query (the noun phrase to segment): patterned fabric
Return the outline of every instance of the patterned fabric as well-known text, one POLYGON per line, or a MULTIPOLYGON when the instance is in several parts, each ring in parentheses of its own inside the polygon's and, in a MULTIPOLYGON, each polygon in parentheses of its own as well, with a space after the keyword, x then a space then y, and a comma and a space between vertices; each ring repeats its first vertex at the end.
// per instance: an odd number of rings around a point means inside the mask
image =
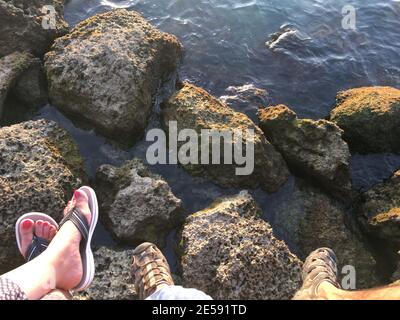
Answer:
POLYGON ((0 277, 0 300, 28 300, 27 296, 25 294, 20 288, 18 285, 11 281, 5 278, 0 277))

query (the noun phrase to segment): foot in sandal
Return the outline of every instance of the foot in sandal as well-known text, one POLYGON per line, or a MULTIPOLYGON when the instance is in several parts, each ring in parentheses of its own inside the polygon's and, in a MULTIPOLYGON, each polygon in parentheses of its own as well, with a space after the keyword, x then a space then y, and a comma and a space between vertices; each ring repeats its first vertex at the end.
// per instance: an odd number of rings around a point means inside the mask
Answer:
POLYGON ((90 284, 93 279, 94 273, 94 265, 93 256, 90 248, 90 244, 98 216, 98 210, 96 197, 93 190, 87 187, 83 187, 76 191, 72 199, 64 212, 64 218, 61 222, 59 231, 50 244, 48 248, 44 253, 52 262, 55 272, 57 288, 65 290, 81 291, 86 289, 90 284))
POLYGON ((42 213, 30 213, 24 215, 17 221, 16 228, 16 234, 18 246, 21 253, 26 260, 29 261, 35 258, 43 252, 47 247, 56 234, 58 226, 52 218, 42 213))
POLYGON ((136 291, 139 295, 140 299, 144 300, 160 289, 166 286, 170 286, 174 285, 168 263, 161 251, 157 247, 157 246, 151 243, 143 243, 134 250, 131 269, 131 275, 135 282, 135 287, 136 291))
POLYGON ((325 300, 326 298, 324 294, 325 290, 330 287, 340 289, 340 286, 337 280, 337 260, 334 252, 328 248, 320 248, 311 253, 306 260, 303 266, 302 279, 303 277, 303 285, 293 298, 293 300, 325 300))

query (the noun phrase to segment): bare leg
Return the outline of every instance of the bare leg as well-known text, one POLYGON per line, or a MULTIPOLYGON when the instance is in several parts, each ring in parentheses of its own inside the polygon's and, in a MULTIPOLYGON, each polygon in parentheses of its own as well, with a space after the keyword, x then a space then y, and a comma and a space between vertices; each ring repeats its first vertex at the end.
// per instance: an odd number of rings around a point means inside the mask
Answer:
MULTIPOLYGON (((36 300, 41 298, 56 288, 65 290, 69 290, 75 287, 80 281, 82 277, 82 264, 79 250, 79 246, 81 239, 81 234, 72 222, 68 221, 62 227, 52 241, 46 251, 36 258, 16 269, 9 272, 2 276, 16 283, 27 296, 31 300, 36 300)), ((86 194, 81 191, 76 191, 74 195, 74 202, 90 222, 91 214, 88 205, 88 200, 86 194)))
POLYGON ((400 285, 389 286, 373 289, 354 291, 347 291, 339 289, 334 286, 328 282, 323 282, 319 287, 318 294, 323 298, 331 300, 400 300, 400 285))

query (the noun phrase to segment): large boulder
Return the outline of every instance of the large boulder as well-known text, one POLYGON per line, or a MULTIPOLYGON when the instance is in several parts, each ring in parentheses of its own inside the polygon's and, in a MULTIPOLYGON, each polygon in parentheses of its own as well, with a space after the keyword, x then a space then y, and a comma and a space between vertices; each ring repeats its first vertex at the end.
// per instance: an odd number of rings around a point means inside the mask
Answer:
POLYGON ((40 57, 49 49, 54 39, 68 31, 68 25, 63 18, 63 12, 64 0, 0 0, 0 27, 1 31, 0 38, 0 57, 10 54, 15 51, 26 51, 40 57), (50 12, 42 7, 50 5, 54 7, 54 16, 55 28, 47 28, 47 23, 50 12))
POLYGON ((82 293, 74 295, 74 299, 79 300, 133 300, 138 298, 135 290, 134 282, 130 275, 130 271, 132 260, 133 249, 124 249, 126 250, 103 247, 99 247, 94 252, 94 258, 96 270, 96 275, 90 287, 82 293))
POLYGON ((400 170, 398 170, 387 180, 374 186, 370 189, 361 195, 356 209, 360 218, 367 230, 373 236, 385 241, 394 246, 393 249, 397 252, 400 247, 400 170))
POLYGON ((285 243, 275 238, 272 229, 269 224, 260 218, 260 210, 252 198, 245 190, 238 195, 219 199, 209 207, 192 215, 187 218, 182 231, 179 249, 181 254, 182 280, 185 287, 192 287, 202 290, 216 299, 291 299, 301 284, 301 261, 291 253, 285 243))
POLYGON ((45 64, 49 85, 49 91, 51 102, 57 107, 66 112, 78 115, 91 123, 104 134, 114 138, 121 138, 125 140, 134 140, 144 132, 160 83, 175 70, 181 55, 181 45, 175 36, 162 32, 155 28, 136 12, 121 9, 94 16, 80 23, 67 35, 56 40, 50 52, 45 55, 45 64))
POLYGON ((291 186, 292 189, 288 191, 284 201, 280 202, 274 209, 276 213, 274 221, 274 227, 277 232, 285 236, 292 250, 303 260, 314 250, 321 247, 328 247, 334 250, 338 258, 340 279, 347 274, 342 274, 342 268, 347 265, 354 266, 356 273, 356 288, 368 288, 377 284, 378 280, 376 274, 376 261, 352 216, 341 203, 333 199, 318 188, 311 185, 306 180, 296 179, 291 186))
POLYGON ((285 105, 279 105, 259 110, 260 127, 264 132, 267 138, 281 153, 289 165, 297 172, 304 176, 314 178, 329 190, 337 192, 342 195, 348 195, 351 191, 351 178, 349 166, 350 152, 346 143, 342 138, 342 131, 338 126, 331 122, 324 120, 299 119, 295 113, 285 105))
POLYGON ((46 100, 46 96, 45 81, 43 77, 41 61, 28 53, 15 52, 0 59, 0 119, 5 107, 4 105, 7 98, 11 93, 20 101, 29 106, 37 106, 46 100))
MULTIPOLYGON (((163 125, 171 131, 170 124, 176 122, 178 133, 185 129, 190 129, 195 131, 199 137, 198 141, 193 142, 199 150, 207 153, 200 156, 197 163, 182 164, 184 168, 192 174, 198 176, 205 176, 215 183, 224 187, 230 186, 252 188, 260 187, 269 192, 276 192, 286 181, 289 174, 286 164, 282 157, 267 140, 260 129, 245 114, 234 111, 224 103, 212 96, 204 90, 192 84, 185 82, 179 90, 163 105, 162 114, 163 125), (234 158, 230 165, 225 157, 225 148, 230 147, 234 150, 237 142, 243 142, 243 153, 247 153, 246 148, 252 144, 254 145, 254 154, 246 154, 254 163, 254 170, 244 175, 238 175, 236 169, 245 165, 237 165, 234 158), (220 144, 220 164, 212 164, 212 153, 214 148, 210 146, 206 152, 202 150, 203 130, 214 130, 221 133, 233 133, 240 132, 242 136, 235 135, 231 140, 226 140, 220 144), (208 157, 210 165, 201 161, 204 156, 208 157), (247 130, 253 130, 255 135, 250 135, 247 130)), ((179 150, 184 144, 192 142, 178 141, 179 150)))
POLYGON ((183 220, 183 208, 182 201, 174 196, 168 184, 159 176, 152 173, 138 158, 127 162, 122 167, 116 167, 109 165, 102 165, 98 170, 96 176, 96 189, 99 196, 100 203, 103 220, 106 226, 118 240, 134 246, 147 241, 152 242, 158 245, 163 246, 166 235, 183 220))
POLYGON ((26 122, 8 127, 1 127, 0 132, 0 195, 1 199, 0 208, 0 273, 16 266, 22 261, 16 245, 14 227, 19 216, 25 213, 34 211, 43 212, 51 215, 59 221, 62 217, 62 212, 66 202, 72 194, 72 190, 80 186, 84 177, 83 164, 76 145, 68 133, 62 129, 58 127, 56 123, 43 120, 26 122))
POLYGON ((331 112, 331 120, 344 130, 344 139, 348 142, 351 149, 358 152, 365 153, 372 152, 376 153, 383 152, 400 152, 400 90, 390 87, 363 87, 340 92, 337 97, 337 103, 335 107, 331 112))

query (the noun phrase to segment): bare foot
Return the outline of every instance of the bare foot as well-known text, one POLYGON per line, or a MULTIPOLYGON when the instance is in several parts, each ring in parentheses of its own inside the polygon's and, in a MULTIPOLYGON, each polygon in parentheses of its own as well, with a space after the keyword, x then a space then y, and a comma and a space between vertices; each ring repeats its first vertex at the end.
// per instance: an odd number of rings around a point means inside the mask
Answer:
POLYGON ((35 235, 40 238, 50 241, 53 239, 57 231, 55 227, 46 221, 40 220, 34 221, 30 219, 25 219, 20 223, 21 243, 21 251, 22 255, 26 258, 27 250, 33 239, 34 234, 35 235))
MULTIPOLYGON (((54 269, 56 287, 65 290, 71 290, 79 284, 83 275, 82 262, 79 249, 82 236, 74 224, 70 220, 62 226, 45 252, 51 263, 54 269)), ((88 198, 85 192, 77 190, 63 214, 66 215, 70 209, 76 206, 83 214, 90 225, 91 220, 91 214, 88 203, 88 198)))

